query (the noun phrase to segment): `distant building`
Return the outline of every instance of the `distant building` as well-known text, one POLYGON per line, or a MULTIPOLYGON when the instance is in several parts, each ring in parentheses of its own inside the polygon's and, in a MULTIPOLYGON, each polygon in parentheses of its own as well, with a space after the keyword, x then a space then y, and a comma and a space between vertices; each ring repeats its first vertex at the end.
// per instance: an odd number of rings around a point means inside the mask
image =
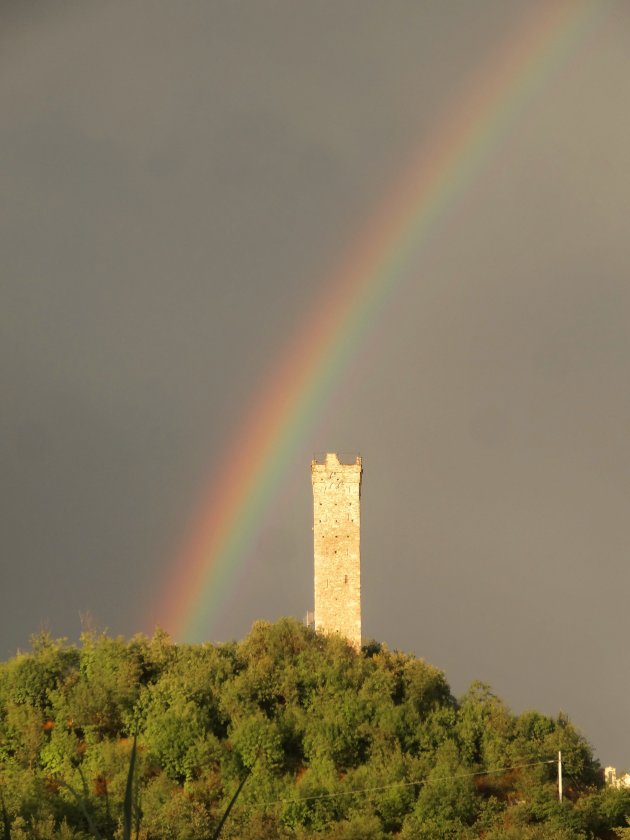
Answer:
POLYGON ((352 464, 341 463, 337 455, 329 453, 322 464, 314 460, 311 465, 314 509, 314 626, 317 631, 329 634, 337 634, 346 638, 355 649, 361 648, 360 534, 360 500, 362 473, 362 461, 358 456, 352 464))
POLYGON ((630 773, 626 772, 623 773, 619 776, 617 776, 616 768, 610 766, 605 768, 604 773, 604 780, 606 785, 619 789, 626 788, 630 789, 630 773))

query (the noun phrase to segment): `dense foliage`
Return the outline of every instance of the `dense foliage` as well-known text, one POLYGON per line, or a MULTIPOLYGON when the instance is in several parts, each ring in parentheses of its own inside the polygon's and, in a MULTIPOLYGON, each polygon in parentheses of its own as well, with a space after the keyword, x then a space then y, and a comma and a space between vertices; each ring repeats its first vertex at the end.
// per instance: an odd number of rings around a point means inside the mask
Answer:
POLYGON ((174 645, 164 633, 127 640, 86 633, 78 648, 42 635, 34 640, 32 653, 19 655, 0 666, 0 826, 5 838, 117 838, 132 837, 171 840, 212 838, 240 782, 246 781, 220 834, 221 838, 326 838, 344 840, 475 838, 518 840, 575 840, 621 836, 630 810, 630 791, 604 790, 590 747, 564 715, 554 719, 531 711, 516 717, 485 685, 475 683, 463 697, 455 701, 443 674, 425 662, 373 643, 358 654, 339 639, 322 637, 287 618, 275 624, 257 623, 245 641, 220 645, 174 645), (555 759, 559 748, 563 752, 566 799, 558 803, 555 759), (134 769, 129 773, 133 739, 137 732, 134 769))

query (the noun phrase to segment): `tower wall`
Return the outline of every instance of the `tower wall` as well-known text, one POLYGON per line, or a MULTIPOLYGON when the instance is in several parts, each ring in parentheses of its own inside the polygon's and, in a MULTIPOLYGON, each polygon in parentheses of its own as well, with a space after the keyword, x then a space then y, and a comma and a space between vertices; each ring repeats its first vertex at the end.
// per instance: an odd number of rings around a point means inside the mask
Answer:
POLYGON ((314 583, 315 629, 321 632, 342 635, 358 650, 361 646, 360 536, 360 497, 362 473, 362 462, 359 456, 353 464, 341 464, 336 454, 327 454, 324 463, 312 462, 312 477, 314 513, 314 583))

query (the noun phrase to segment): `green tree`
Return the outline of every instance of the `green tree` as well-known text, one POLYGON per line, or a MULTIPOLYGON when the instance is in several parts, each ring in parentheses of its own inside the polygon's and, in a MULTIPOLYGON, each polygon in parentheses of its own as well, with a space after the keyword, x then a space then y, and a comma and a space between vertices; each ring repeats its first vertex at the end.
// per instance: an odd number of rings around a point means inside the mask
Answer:
POLYGON ((429 837, 444 838, 473 836, 469 827, 474 823, 479 808, 470 767, 462 763, 456 743, 452 740, 441 745, 435 756, 435 763, 420 791, 413 811, 405 821, 403 827, 402 837, 429 837))

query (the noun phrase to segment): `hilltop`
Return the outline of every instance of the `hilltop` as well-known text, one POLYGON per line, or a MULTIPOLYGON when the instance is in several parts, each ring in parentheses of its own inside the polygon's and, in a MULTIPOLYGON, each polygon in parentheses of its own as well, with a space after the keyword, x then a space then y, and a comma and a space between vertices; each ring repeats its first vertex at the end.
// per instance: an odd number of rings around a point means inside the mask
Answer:
POLYGON ((133 755, 133 785, 126 806, 134 821, 134 836, 148 840, 198 840, 213 837, 233 795, 245 781, 219 837, 258 840, 277 838, 356 840, 407 839, 566 840, 622 837, 630 807, 630 792, 604 788, 599 765, 587 741, 564 715, 551 717, 532 711, 515 716, 488 686, 476 682, 461 698, 454 698, 443 672, 424 661, 374 642, 357 652, 341 639, 319 636, 296 621, 285 618, 274 624, 257 622, 245 640, 223 644, 177 645, 159 630, 153 637, 111 638, 103 634, 84 634, 78 647, 43 635, 33 638, 33 650, 0 664, 0 787, 5 835, 13 840, 61 838, 123 837, 125 791, 133 755), (565 800, 557 802, 556 756, 563 750, 565 800))

